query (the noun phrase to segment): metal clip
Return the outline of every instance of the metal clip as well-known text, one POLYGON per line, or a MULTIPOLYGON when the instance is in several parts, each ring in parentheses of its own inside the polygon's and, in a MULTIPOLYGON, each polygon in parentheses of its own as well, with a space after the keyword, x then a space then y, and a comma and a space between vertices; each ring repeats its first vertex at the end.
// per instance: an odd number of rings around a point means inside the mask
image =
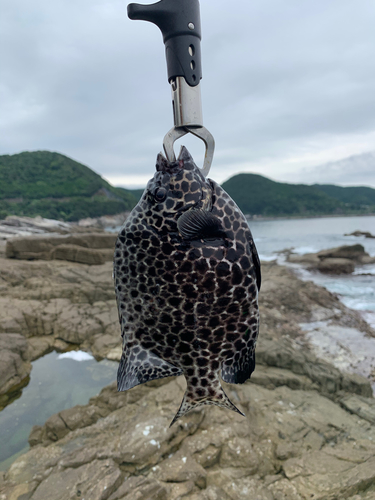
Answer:
POLYGON ((183 77, 177 77, 171 81, 174 122, 174 127, 164 136, 163 145, 168 161, 176 161, 176 157, 173 148, 174 142, 188 133, 192 134, 199 138, 205 143, 206 149, 205 157, 202 172, 204 176, 208 175, 212 162, 214 153, 215 143, 213 136, 203 125, 200 86, 191 87, 183 77))
POLYGON ((163 147, 168 161, 173 162, 177 160, 173 148, 174 142, 188 133, 190 133, 201 139, 205 143, 206 149, 203 167, 201 170, 203 174, 206 178, 210 170, 214 154, 215 142, 212 135, 205 127, 195 128, 183 127, 179 128, 173 127, 165 136, 163 142, 163 147))

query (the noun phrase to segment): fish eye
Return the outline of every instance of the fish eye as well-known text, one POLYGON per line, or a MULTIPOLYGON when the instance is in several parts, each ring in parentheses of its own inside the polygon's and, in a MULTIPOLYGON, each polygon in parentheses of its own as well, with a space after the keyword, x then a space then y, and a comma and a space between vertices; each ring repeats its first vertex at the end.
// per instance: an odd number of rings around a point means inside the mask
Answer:
POLYGON ((157 189, 154 194, 155 199, 159 202, 160 202, 164 201, 167 195, 167 191, 164 187, 160 187, 162 188, 157 189))

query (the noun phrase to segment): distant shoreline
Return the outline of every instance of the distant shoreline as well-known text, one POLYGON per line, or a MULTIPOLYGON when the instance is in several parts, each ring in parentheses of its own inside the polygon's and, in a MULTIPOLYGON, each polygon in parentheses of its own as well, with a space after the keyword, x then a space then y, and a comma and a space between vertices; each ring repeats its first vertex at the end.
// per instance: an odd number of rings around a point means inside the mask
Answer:
POLYGON ((260 222, 267 221, 285 220, 308 219, 312 219, 331 218, 364 217, 368 217, 375 216, 375 213, 370 213, 366 214, 340 214, 318 215, 310 215, 302 216, 304 215, 288 216, 272 216, 268 217, 264 216, 255 216, 245 215, 245 218, 249 221, 253 222, 262 221, 260 222))

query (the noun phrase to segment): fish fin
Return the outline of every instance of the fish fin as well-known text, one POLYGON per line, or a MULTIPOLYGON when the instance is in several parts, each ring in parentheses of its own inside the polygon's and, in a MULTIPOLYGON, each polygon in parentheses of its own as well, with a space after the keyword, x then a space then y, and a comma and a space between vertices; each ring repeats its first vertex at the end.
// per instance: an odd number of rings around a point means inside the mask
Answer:
POLYGON ((239 364, 235 364, 229 365, 224 363, 222 367, 221 376, 223 380, 227 383, 238 384, 242 384, 249 379, 255 368, 255 353, 251 352, 247 358, 245 363, 241 363, 241 367, 239 364))
POLYGON ((245 416, 230 400, 219 383, 217 387, 215 387, 215 395, 207 395, 204 397, 199 397, 199 398, 190 391, 188 386, 179 409, 171 423, 170 428, 178 419, 197 407, 205 405, 213 405, 228 409, 240 414, 240 415, 245 416))
POLYGON ((220 220, 210 212, 199 209, 191 209, 191 210, 184 212, 177 221, 177 226, 182 238, 191 240, 196 239, 214 238, 217 237, 223 238, 225 233, 220 220))
POLYGON ((252 236, 250 237, 249 243, 252 255, 256 276, 256 280, 258 291, 260 291, 261 285, 261 266, 259 256, 254 242, 252 236))
POLYGON ((180 160, 186 161, 190 161, 194 163, 194 161, 191 155, 185 146, 181 146, 180 152, 178 157, 177 161, 182 161, 180 160))
POLYGON ((156 170, 159 171, 165 171, 168 165, 168 161, 162 153, 159 153, 157 157, 156 164, 156 170))
POLYGON ((140 350, 135 354, 133 349, 125 349, 122 355, 117 374, 117 385, 118 391, 125 391, 137 385, 153 380, 166 377, 182 375, 183 371, 169 363, 163 360, 151 352, 137 346, 140 350), (140 353, 143 360, 139 359, 140 353), (141 353, 146 353, 146 357, 144 354, 141 353))

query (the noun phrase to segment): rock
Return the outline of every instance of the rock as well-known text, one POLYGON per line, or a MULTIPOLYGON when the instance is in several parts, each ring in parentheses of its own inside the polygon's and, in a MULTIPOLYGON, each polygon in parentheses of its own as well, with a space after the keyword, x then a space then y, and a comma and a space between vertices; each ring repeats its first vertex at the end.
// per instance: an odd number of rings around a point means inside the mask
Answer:
POLYGON ((258 374, 254 373, 253 382, 271 388, 281 385, 286 385, 294 389, 316 389, 328 396, 333 395, 341 391, 348 391, 365 396, 371 396, 372 392, 370 381, 365 378, 354 374, 343 374, 331 364, 318 358, 308 351, 296 350, 291 340, 286 338, 277 340, 264 339, 260 338, 257 348, 257 363, 279 368, 275 373, 275 368, 268 372, 260 369, 258 374))
POLYGON ((320 260, 316 253, 310 253, 302 255, 291 254, 287 257, 288 262, 297 263, 304 263, 314 265, 318 265, 320 262, 320 260))
POLYGON ((28 383, 31 370, 31 365, 27 360, 27 351, 28 345, 26 340, 22 335, 14 333, 0 333, 0 409, 8 404, 12 397, 12 393, 17 392, 28 383))
POLYGON ((124 482, 118 489, 117 491, 110 496, 108 500, 164 500, 167 496, 167 488, 155 479, 149 479, 142 476, 131 477, 124 482))
POLYGON ((338 259, 338 258, 343 259, 348 259, 356 261, 360 260, 363 255, 369 255, 365 251, 363 245, 355 244, 356 245, 343 246, 326 250, 321 251, 317 253, 317 255, 321 261, 329 258, 338 259))
POLYGON ((29 435, 28 441, 30 446, 31 447, 35 446, 43 441, 43 429, 42 427, 38 425, 34 425, 29 435))
POLYGON ((325 274, 333 274, 337 275, 342 274, 351 274, 355 269, 355 265, 353 261, 345 258, 326 258, 319 262, 316 267, 319 271, 325 274))
POLYGON ((165 482, 181 482, 192 481, 197 486, 202 489, 204 489, 206 485, 206 470, 201 466, 187 453, 183 451, 179 451, 169 458, 165 460, 159 465, 152 468, 151 476, 165 482))
POLYGON ((344 246, 321 251, 316 253, 312 253, 303 255, 299 255, 291 254, 287 256, 287 260, 292 263, 304 264, 307 265, 308 269, 314 270, 315 269, 323 273, 332 274, 349 274, 353 272, 356 264, 369 264, 375 262, 375 258, 368 255, 365 251, 363 246, 357 243, 356 245, 344 246))
POLYGON ((357 230, 357 231, 352 232, 354 233, 345 234, 345 236, 357 236, 355 237, 365 236, 365 238, 375 238, 374 234, 373 236, 370 232, 365 232, 357 230))
MULTIPOLYGON (((34 426, 29 438, 31 449, 17 458, 0 481, 0 500, 35 500, 83 498, 111 500, 232 500, 236 499, 293 500, 347 498, 373 500, 368 495, 374 484, 375 430, 370 382, 361 376, 346 374, 313 354, 299 323, 320 321, 363 330, 371 336, 371 329, 355 312, 348 309, 332 294, 312 283, 302 282, 287 269, 267 262, 263 266, 264 285, 260 299, 262 322, 257 354, 257 366, 250 382, 241 385, 224 385, 228 396, 246 413, 246 418, 220 408, 207 406, 190 413, 169 428, 170 423, 181 401, 186 386, 182 377, 157 380, 118 394, 115 382, 104 389, 87 404, 61 411, 51 417, 41 426, 34 426)), ((24 364, 52 348, 63 350, 76 346, 94 352, 96 356, 118 358, 122 348, 109 262, 95 267, 64 261, 21 261, 0 259, 0 333, 0 337, 12 333, 23 340, 18 354, 24 364)))
POLYGON ((122 481, 122 473, 114 462, 110 460, 96 460, 89 464, 76 468, 71 468, 54 472, 49 475, 37 488, 32 496, 32 500, 44 500, 48 499, 61 500, 70 500, 73 498, 86 498, 92 500, 107 500, 111 495, 120 485, 122 481))
POLYGON ((351 453, 340 453, 341 450, 332 449, 321 452, 309 452, 301 458, 293 458, 289 460, 284 464, 283 469, 286 476, 296 488, 302 496, 302 498, 307 498, 311 491, 315 491, 315 498, 344 498, 363 490, 375 482, 375 457, 370 457, 362 463, 356 464, 351 453))
POLYGON ((255 477, 249 477, 235 478, 232 474, 232 469, 224 469, 220 471, 210 471, 207 477, 208 486, 217 486, 222 489, 229 498, 239 500, 247 500, 251 499, 258 500, 275 500, 272 494, 261 480, 255 477))
POLYGON ((285 369, 268 366, 264 366, 258 363, 257 368, 251 378, 251 382, 265 387, 271 389, 284 385, 293 389, 308 390, 319 389, 319 385, 315 383, 305 375, 299 375, 285 369))
MULTIPOLYGON (((104 390, 100 397, 92 398, 91 406, 113 408, 106 417, 69 431, 65 436, 50 444, 38 445, 14 462, 0 488, 0 496, 6 490, 8 497, 19 489, 29 491, 24 485, 33 478, 33 491, 30 500, 69 499, 81 492, 80 498, 102 498, 106 500, 175 500, 179 498, 213 500, 243 499, 278 500, 303 500, 307 498, 342 498, 358 494, 375 481, 375 427, 314 391, 291 390, 285 386, 271 389, 248 383, 227 389, 232 398, 246 409, 247 419, 215 407, 205 407, 198 412, 188 414, 169 430, 168 425, 184 391, 180 377, 158 387, 137 386, 132 391, 139 394, 130 399, 128 394, 119 394, 126 403, 116 409, 116 396, 114 384, 104 390)), ((65 417, 73 429, 79 420, 74 415, 66 413, 65 417)), ((83 408, 76 407, 79 415, 83 408)))
POLYGON ((355 414, 373 424, 375 424, 375 400, 371 397, 367 397, 367 398, 355 395, 350 395, 352 396, 347 396, 340 401, 341 406, 351 413, 355 414))
POLYGON ((6 239, 10 237, 19 236, 26 236, 34 234, 55 233, 65 234, 71 231, 72 225, 68 223, 50 219, 46 219, 39 216, 34 218, 13 216, 7 216, 5 220, 0 220, 0 235, 6 239))
POLYGON ((8 240, 6 246, 6 256, 10 258, 30 260, 35 259, 41 259, 46 260, 57 259, 90 264, 102 264, 110 254, 105 250, 112 250, 111 261, 113 257, 113 252, 117 235, 113 233, 84 233, 79 235, 73 234, 54 236, 50 236, 40 235, 8 240))
MULTIPOLYGON (((28 349, 29 357, 30 361, 33 361, 52 351, 56 347, 56 343, 55 339, 51 336, 46 336, 40 337, 36 336, 28 339, 28 349)), ((67 349, 68 345, 64 343, 67 349)))
POLYGON ((98 250, 81 247, 77 245, 62 244, 51 250, 49 255, 50 259, 64 260, 74 262, 91 265, 97 265, 104 264, 105 260, 104 255, 98 250))
POLYGON ((232 500, 232 497, 230 497, 220 488, 216 486, 210 486, 204 490, 194 494, 187 497, 186 496, 186 500, 232 500))

